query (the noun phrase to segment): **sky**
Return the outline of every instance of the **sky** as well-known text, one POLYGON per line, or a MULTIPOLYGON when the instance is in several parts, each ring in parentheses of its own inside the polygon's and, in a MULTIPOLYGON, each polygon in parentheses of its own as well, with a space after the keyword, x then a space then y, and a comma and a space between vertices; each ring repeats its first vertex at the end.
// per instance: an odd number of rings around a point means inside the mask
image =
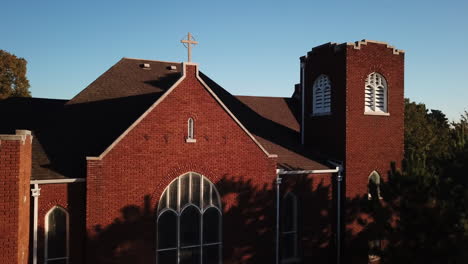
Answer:
POLYGON ((186 1, 182 0, 122 1, 118 0, 70 1, 50 1, 2 0, 1 7, 0 48, 28 60, 28 76, 33 97, 70 99, 123 57, 180 62, 187 60, 187 52, 180 42, 189 31, 200 44, 193 48, 192 61, 198 63, 202 71, 234 95, 291 96, 294 84, 299 82, 299 57, 304 55, 314 47, 329 42, 352 42, 364 39, 384 41, 405 51, 405 96, 416 102, 425 103, 428 108, 441 110, 452 120, 457 120, 468 107, 468 1, 418 1, 360 1, 313 1, 238 0, 234 1, 213 0, 186 1))

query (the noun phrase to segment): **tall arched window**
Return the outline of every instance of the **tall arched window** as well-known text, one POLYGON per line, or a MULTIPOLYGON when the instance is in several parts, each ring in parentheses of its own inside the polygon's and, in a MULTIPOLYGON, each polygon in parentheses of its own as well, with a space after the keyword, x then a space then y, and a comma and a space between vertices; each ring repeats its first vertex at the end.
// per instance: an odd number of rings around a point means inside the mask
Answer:
POLYGON ((45 264, 67 264, 69 259, 69 249, 68 245, 69 241, 69 217, 68 213, 63 207, 56 206, 49 210, 45 217, 45 264))
POLYGON ((331 81, 327 75, 321 74, 323 75, 318 76, 314 82, 313 89, 313 114, 326 114, 330 113, 331 105, 331 81))
POLYGON ((387 113, 387 82, 385 78, 379 73, 373 72, 367 76, 365 86, 365 112, 372 113, 387 113))
POLYGON ((298 208, 297 197, 293 193, 289 192, 284 196, 282 203, 282 258, 282 262, 287 262, 298 258, 298 220, 297 222, 298 214, 298 208))
POLYGON ((369 175, 368 180, 368 198, 369 200, 376 199, 384 199, 381 197, 380 186, 380 181, 381 183, 380 175, 375 171, 374 171, 369 175))
POLYGON ((183 264, 188 263, 213 264, 217 264, 221 263, 221 249, 222 245, 221 236, 222 212, 219 194, 213 184, 205 177, 197 173, 190 172, 176 178, 164 191, 159 202, 158 208, 157 231, 157 263, 172 263, 183 264))

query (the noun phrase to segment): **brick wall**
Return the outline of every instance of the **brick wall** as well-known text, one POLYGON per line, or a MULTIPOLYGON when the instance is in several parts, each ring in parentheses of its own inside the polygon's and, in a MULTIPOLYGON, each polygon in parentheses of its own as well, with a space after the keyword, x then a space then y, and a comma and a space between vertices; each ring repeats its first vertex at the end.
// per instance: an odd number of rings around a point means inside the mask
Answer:
POLYGON ((348 217, 354 217, 346 219, 348 233, 347 242, 353 245, 347 248, 351 250, 348 255, 363 259, 367 258, 366 250, 357 251, 356 248, 367 249, 368 237, 358 235, 367 225, 358 222, 359 218, 366 219, 365 213, 359 213, 368 202, 367 197, 368 177, 372 171, 376 170, 385 181, 389 173, 391 162, 395 162, 398 169, 403 158, 404 139, 404 53, 394 54, 394 50, 385 44, 373 43, 368 43, 357 49, 351 45, 347 45, 347 87, 346 102, 347 107, 346 116, 346 150, 345 171, 347 207, 348 217), (364 91, 366 77, 373 72, 378 72, 386 78, 388 89, 388 116, 364 115, 364 91))
POLYGON ((273 260, 274 240, 272 230, 274 226, 274 211, 271 186, 275 178, 275 160, 266 155, 228 114, 196 78, 196 66, 187 65, 186 78, 163 100, 153 109, 100 160, 88 160, 87 179, 87 211, 86 219, 89 242, 87 263, 102 263, 104 258, 118 259, 132 256, 133 263, 147 263, 148 259, 155 260, 156 213, 157 203, 163 191, 174 178, 188 171, 193 171, 202 174, 215 184, 223 200, 223 253, 224 263, 242 263, 248 259, 257 259, 261 261, 273 260), (187 121, 189 117, 194 118, 196 143, 186 143, 187 131, 187 121), (121 241, 122 237, 140 237, 134 240, 121 241), (109 242, 111 248, 94 246, 109 242), (259 212, 258 206, 264 207, 259 212))
POLYGON ((390 169, 391 162, 395 162, 398 169, 403 158, 404 108, 404 53, 397 52, 386 44, 380 43, 366 42, 359 45, 343 43, 338 45, 330 43, 314 48, 305 56, 301 58, 301 62, 305 63, 305 124, 303 128, 305 132, 305 143, 313 150, 319 151, 344 162, 345 173, 344 194, 346 198, 343 222, 346 231, 347 253, 347 263, 367 263, 367 244, 368 240, 362 232, 366 226, 360 220, 373 221, 368 216, 360 212, 366 207, 368 179, 371 172, 375 170, 386 180, 390 169), (388 108, 389 116, 364 115, 364 93, 366 77, 373 72, 378 72, 386 78, 388 86, 388 108), (331 115, 322 115, 316 116, 312 115, 313 85, 314 81, 321 74, 329 75, 332 85, 332 92, 331 115))
POLYGON ((28 260, 29 224, 29 206, 30 200, 29 187, 29 183, 31 175, 31 145, 32 137, 30 132, 25 130, 17 130, 15 135, 0 135, 0 237, 0 263, 3 264, 26 264, 28 260))
POLYGON ((326 44, 321 46, 313 48, 313 50, 308 53, 306 57, 302 57, 301 60, 305 65, 304 85, 305 98, 304 102, 305 116, 305 143, 312 149, 331 156, 336 159, 344 159, 345 123, 345 115, 346 75, 346 58, 345 49, 338 47, 333 44, 326 44), (320 74, 325 74, 330 78, 332 87, 331 98, 332 102, 330 115, 314 115, 312 111, 313 91, 313 83, 320 74))

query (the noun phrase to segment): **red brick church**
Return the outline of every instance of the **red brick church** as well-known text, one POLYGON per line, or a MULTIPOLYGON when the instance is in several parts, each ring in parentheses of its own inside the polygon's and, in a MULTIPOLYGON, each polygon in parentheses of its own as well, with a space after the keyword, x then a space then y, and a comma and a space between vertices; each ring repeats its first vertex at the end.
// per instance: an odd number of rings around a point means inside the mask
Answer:
POLYGON ((403 154, 404 88, 404 52, 382 42, 364 40, 353 43, 328 43, 314 48, 300 59, 299 81, 291 97, 234 96, 199 70, 198 64, 123 58, 72 99, 11 98, 0 101, 0 264, 169 263, 177 264, 282 263, 377 263, 385 238, 375 229, 359 220, 369 218, 364 208, 370 199, 384 203, 385 193, 379 185, 387 179, 392 162, 399 168, 403 154))

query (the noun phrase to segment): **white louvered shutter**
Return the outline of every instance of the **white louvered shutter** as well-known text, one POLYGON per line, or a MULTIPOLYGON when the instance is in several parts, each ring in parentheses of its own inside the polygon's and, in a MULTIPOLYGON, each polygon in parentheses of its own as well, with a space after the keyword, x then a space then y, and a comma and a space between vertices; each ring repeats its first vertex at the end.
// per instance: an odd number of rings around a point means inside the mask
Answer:
POLYGON ((365 93, 365 112, 387 112, 387 85, 386 81, 384 77, 378 73, 372 72, 374 73, 369 74, 366 80, 365 93))
POLYGON ((316 114, 325 113, 329 113, 331 108, 331 83, 329 78, 325 75, 321 75, 315 80, 313 88, 313 113, 316 114))

